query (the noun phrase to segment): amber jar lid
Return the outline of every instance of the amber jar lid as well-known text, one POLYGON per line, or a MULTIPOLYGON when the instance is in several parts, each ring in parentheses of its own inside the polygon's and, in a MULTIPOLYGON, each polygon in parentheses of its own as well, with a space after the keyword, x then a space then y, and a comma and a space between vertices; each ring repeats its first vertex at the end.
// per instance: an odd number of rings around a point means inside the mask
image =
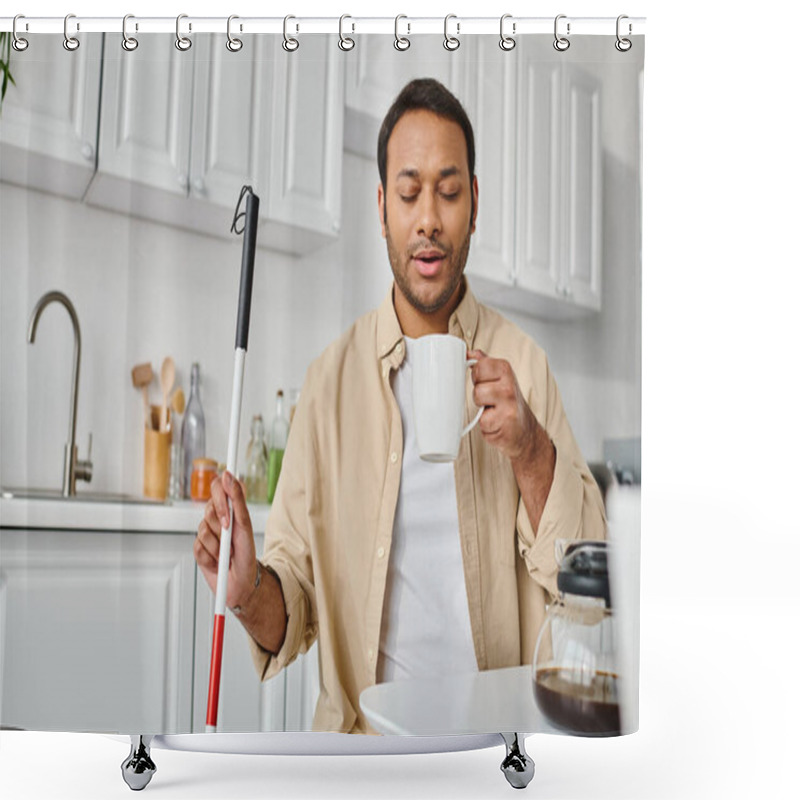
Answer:
POLYGON ((193 460, 192 465, 193 470, 201 471, 212 470, 216 472, 218 468, 217 462, 215 460, 207 458, 198 458, 193 460))

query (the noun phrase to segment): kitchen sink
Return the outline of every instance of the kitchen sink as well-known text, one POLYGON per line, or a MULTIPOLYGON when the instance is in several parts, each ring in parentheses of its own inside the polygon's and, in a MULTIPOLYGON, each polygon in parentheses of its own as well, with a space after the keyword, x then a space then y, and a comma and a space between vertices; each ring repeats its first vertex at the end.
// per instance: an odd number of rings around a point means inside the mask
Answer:
POLYGON ((0 491, 0 495, 4 499, 55 500, 74 502, 88 502, 126 504, 151 504, 162 505, 160 501, 141 496, 123 493, 79 491, 74 495, 67 497, 58 489, 3 487, 0 491))

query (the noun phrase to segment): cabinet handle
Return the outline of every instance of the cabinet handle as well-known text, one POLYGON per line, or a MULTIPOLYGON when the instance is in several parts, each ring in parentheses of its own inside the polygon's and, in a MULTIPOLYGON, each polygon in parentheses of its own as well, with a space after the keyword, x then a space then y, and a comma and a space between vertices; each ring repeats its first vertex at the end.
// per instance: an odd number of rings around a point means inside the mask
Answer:
POLYGON ((189 184, 189 180, 187 174, 179 174, 178 179, 178 183, 181 188, 187 188, 189 184))
POLYGON ((196 193, 201 194, 205 193, 205 185, 203 179, 198 177, 198 178, 194 179, 193 183, 193 187, 196 193))
POLYGON ((94 157, 94 147, 89 143, 87 142, 82 145, 81 149, 81 153, 85 160, 92 161, 94 157))

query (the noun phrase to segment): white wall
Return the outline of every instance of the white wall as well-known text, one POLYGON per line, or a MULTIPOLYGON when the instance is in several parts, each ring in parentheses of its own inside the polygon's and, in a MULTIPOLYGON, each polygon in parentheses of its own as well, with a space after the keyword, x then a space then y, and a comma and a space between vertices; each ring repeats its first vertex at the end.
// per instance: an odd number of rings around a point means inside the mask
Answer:
MULTIPOLYGON (((127 217, 31 190, 0 183, 0 481, 4 485, 59 486, 67 431, 73 336, 66 312, 57 305, 44 311, 33 347, 25 342, 28 322, 34 304, 46 290, 61 289, 72 299, 80 319, 83 342, 77 432, 80 455, 84 456, 89 432, 93 433, 94 488, 139 493, 142 487, 142 400, 131 384, 130 370, 138 362, 151 361, 156 372, 166 354, 175 358, 179 382, 187 393, 191 361, 200 361, 209 456, 225 460, 241 245, 127 217)), ((640 260, 638 75, 609 65, 592 65, 604 73, 603 124, 604 157, 603 313, 570 323, 551 323, 516 314, 508 315, 546 348, 576 436, 588 460, 600 459, 604 437, 638 436, 641 424, 641 277, 640 260)), ((342 236, 333 244, 303 259, 259 249, 242 413, 240 469, 254 412, 272 418, 276 388, 300 387, 308 362, 362 313, 378 304, 388 289, 391 276, 376 211, 377 168, 373 161, 347 153, 344 157, 342 236)))

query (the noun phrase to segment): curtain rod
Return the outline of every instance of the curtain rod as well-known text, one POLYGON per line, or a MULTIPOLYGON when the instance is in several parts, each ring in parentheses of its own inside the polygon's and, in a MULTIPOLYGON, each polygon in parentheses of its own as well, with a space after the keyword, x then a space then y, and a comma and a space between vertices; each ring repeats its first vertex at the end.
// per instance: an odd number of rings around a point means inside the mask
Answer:
MULTIPOLYGON (((346 15, 342 21, 337 17, 313 17, 297 16, 291 18, 290 31, 295 34, 331 33, 362 34, 394 34, 397 26, 402 35, 427 34, 444 34, 445 17, 358 17, 346 15)), ((569 24, 569 35, 615 35, 617 31, 617 17, 593 18, 559 15, 559 29, 564 32, 569 24)), ((456 35, 500 33, 500 17, 460 17, 451 14, 447 30, 456 35)), ((516 17, 505 15, 504 29, 508 35, 533 34, 553 34, 555 17, 516 17)), ((123 17, 85 17, 69 15, 69 33, 122 32, 123 17)), ((237 34, 284 33, 284 17, 235 17, 231 30, 237 34)), ((16 30, 18 34, 65 33, 65 17, 50 17, 20 16, 17 20, 16 30)), ((183 35, 198 33, 226 33, 228 29, 228 17, 201 17, 181 15, 180 26, 183 35)), ((128 33, 176 33, 176 17, 141 17, 129 16, 126 26, 128 33)), ((622 34, 627 36, 644 34, 645 17, 625 17, 622 23, 622 34)), ((0 17, 0 31, 13 31, 14 17, 0 17)))

